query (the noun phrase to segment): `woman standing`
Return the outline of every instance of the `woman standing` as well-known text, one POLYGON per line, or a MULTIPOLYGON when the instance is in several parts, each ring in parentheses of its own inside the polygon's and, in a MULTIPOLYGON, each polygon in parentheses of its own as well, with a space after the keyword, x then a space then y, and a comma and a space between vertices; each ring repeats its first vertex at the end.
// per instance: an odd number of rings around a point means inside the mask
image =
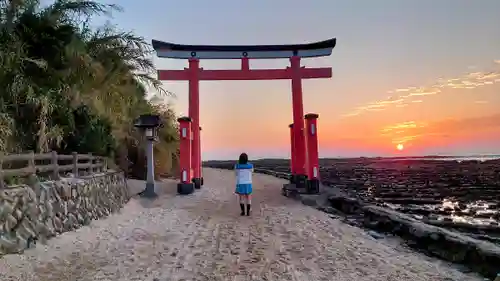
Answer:
POLYGON ((248 216, 250 215, 251 205, 252 181, 253 165, 250 163, 248 163, 248 156, 246 153, 242 153, 239 157, 238 163, 234 167, 236 175, 236 190, 235 192, 239 195, 239 199, 241 211, 241 216, 245 216, 245 203, 246 205, 246 215, 248 216))

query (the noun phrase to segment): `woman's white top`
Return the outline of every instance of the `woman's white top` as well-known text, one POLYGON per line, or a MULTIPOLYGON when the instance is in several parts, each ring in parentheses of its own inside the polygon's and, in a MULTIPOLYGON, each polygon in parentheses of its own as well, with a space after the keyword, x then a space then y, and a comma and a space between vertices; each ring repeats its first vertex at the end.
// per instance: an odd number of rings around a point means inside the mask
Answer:
POLYGON ((252 184, 252 180, 253 166, 252 164, 238 164, 235 166, 236 178, 236 184, 240 185, 243 184, 252 184))

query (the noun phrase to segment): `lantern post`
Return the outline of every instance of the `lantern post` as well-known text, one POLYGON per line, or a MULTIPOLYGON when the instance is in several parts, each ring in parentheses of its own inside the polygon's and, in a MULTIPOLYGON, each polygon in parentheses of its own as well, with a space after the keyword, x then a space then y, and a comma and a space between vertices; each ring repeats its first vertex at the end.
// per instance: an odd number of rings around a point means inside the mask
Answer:
POLYGON ((158 196, 155 190, 154 167, 154 162, 153 147, 154 142, 157 138, 158 133, 158 129, 162 124, 159 115, 154 115, 146 114, 140 116, 135 122, 134 126, 143 132, 145 139, 146 164, 147 166, 146 182, 146 186, 144 191, 139 194, 143 197, 150 198, 154 198, 158 196))

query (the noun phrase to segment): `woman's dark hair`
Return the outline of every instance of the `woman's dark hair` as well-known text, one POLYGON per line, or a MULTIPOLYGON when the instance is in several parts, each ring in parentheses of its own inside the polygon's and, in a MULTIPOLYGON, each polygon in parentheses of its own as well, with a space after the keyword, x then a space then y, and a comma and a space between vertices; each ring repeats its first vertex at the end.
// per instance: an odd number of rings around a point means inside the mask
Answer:
POLYGON ((241 153, 243 154, 240 154, 238 162, 238 164, 247 164, 248 162, 248 155, 245 153, 241 153))

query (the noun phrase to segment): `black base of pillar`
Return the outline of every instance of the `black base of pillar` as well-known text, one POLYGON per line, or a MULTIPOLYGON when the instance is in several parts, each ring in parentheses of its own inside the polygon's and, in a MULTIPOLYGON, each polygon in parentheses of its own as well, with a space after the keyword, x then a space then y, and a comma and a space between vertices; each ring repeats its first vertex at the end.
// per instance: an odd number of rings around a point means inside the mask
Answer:
POLYGON ((298 190, 307 190, 307 176, 305 175, 295 175, 295 185, 298 190))
POLYGON ((200 189, 202 185, 201 180, 201 178, 193 178, 192 181, 194 185, 195 190, 196 189, 200 189))
POLYGON ((319 192, 320 181, 317 179, 308 179, 307 182, 307 193, 310 194, 318 194, 319 192))
POLYGON ((158 196, 155 191, 155 184, 153 183, 146 183, 146 189, 139 193, 140 196, 146 198, 154 198, 158 197, 158 196))
POLYGON ((195 189, 194 188, 194 184, 192 183, 178 183, 177 188, 177 192, 182 195, 187 195, 193 193, 195 189))
POLYGON ((292 197, 298 193, 296 188, 295 185, 296 184, 287 183, 285 184, 283 184, 282 191, 282 195, 288 197, 292 197))
POLYGON ((307 176, 305 175, 296 175, 292 174, 290 177, 290 183, 287 183, 283 185, 282 190, 282 195, 286 196, 287 197, 295 197, 299 194, 303 194, 307 193, 307 176))

